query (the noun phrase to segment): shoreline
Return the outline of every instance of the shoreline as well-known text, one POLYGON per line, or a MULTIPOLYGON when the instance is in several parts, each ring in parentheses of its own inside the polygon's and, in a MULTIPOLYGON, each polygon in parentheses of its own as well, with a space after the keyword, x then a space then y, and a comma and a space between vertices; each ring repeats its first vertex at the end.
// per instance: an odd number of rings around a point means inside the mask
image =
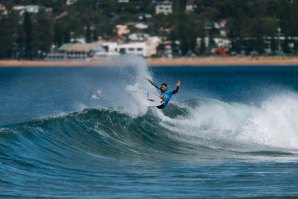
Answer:
MULTIPOLYGON (((184 57, 180 58, 149 58, 145 59, 149 67, 167 66, 171 67, 176 66, 191 66, 195 67, 210 66, 298 66, 298 56, 292 57, 240 57, 236 56, 230 57, 194 57, 188 58, 184 57)), ((112 60, 104 59, 103 60, 93 61, 73 61, 75 60, 67 61, 56 61, 36 60, 32 61, 24 60, 0 60, 0 67, 92 67, 113 66, 117 66, 117 61, 113 62, 112 60)))

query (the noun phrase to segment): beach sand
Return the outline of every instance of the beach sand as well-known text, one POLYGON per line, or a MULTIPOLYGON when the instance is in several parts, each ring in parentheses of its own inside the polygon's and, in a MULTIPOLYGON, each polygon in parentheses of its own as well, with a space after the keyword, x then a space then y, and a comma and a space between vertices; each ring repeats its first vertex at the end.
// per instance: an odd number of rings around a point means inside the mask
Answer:
MULTIPOLYGON (((251 57, 230 56, 226 57, 210 57, 174 58, 150 58, 146 59, 148 66, 284 66, 298 66, 298 57, 251 57)), ((0 60, 0 67, 68 67, 97 66, 115 66, 118 64, 111 61, 103 59, 98 61, 42 61, 12 60, 0 60)))

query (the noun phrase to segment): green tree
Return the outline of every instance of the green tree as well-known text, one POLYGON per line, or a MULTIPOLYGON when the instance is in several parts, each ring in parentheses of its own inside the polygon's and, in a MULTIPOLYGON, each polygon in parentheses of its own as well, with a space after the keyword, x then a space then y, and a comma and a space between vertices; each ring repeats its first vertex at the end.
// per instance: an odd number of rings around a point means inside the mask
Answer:
POLYGON ((179 13, 174 16, 176 20, 171 32, 170 38, 173 42, 178 41, 180 42, 180 47, 183 55, 190 51, 194 52, 195 50, 197 33, 195 27, 194 22, 190 16, 183 13, 179 13), (188 23, 184 23, 187 19, 188 23))
POLYGON ((10 13, 9 15, 5 17, 1 17, 0 20, 0 58, 6 58, 4 59, 10 58, 14 58, 16 53, 17 47, 16 39, 17 37, 17 23, 18 19, 17 15, 14 14, 16 13, 10 13))
POLYGON ((42 56, 43 56, 50 51, 52 43, 53 43, 53 20, 49 14, 45 12, 41 12, 35 17, 37 18, 36 23, 36 31, 35 29, 36 35, 36 49, 39 57, 42 56))
POLYGON ((91 29, 89 23, 86 27, 85 38, 87 43, 90 43, 92 40, 92 34, 91 29))
POLYGON ((62 20, 60 21, 56 21, 55 25, 54 26, 54 43, 56 46, 60 46, 65 43, 69 43, 71 39, 71 34, 70 36, 71 31, 69 27, 69 25, 67 21, 62 20))
POLYGON ((30 14, 26 12, 24 18, 23 26, 24 36, 24 55, 26 59, 32 59, 32 21, 31 16, 30 14))

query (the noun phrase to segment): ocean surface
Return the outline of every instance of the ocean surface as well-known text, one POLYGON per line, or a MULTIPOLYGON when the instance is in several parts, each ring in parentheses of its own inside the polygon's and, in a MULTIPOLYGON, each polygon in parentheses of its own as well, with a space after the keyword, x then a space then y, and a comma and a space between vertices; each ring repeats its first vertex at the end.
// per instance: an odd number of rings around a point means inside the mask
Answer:
POLYGON ((0 197, 23 197, 110 198, 275 198, 298 197, 298 66, 216 67, 160 67, 148 68, 142 58, 127 56, 115 61, 114 67, 26 68, 0 68, 0 197), (129 89, 138 89, 147 90, 158 95, 158 91, 142 78, 151 78, 159 84, 165 82, 174 90, 177 80, 181 80, 181 88, 164 110, 159 110, 154 107, 147 107, 143 99, 132 94, 129 89))

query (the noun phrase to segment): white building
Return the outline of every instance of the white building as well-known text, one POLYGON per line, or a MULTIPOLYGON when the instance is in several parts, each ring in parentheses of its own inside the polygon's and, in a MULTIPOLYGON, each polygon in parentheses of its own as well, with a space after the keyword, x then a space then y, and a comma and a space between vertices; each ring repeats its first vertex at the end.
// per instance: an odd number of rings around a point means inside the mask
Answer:
POLYGON ((147 41, 142 42, 138 42, 123 44, 119 44, 117 47, 117 52, 121 54, 133 54, 140 55, 144 57, 150 57, 157 54, 157 46, 161 43, 161 39, 158 37, 149 37, 148 36, 147 41))
POLYGON ((118 3, 129 3, 129 0, 118 0, 118 3))
POLYGON ((144 57, 148 57, 150 56, 150 52, 146 43, 147 42, 136 42, 138 43, 134 43, 122 44, 118 45, 117 50, 120 54, 133 54, 140 55, 144 57))
POLYGON ((165 1, 157 2, 155 9, 155 13, 158 14, 162 14, 167 15, 172 14, 173 10, 172 12, 172 2, 170 1, 166 1, 168 0, 165 1))
POLYGON ((116 42, 111 42, 97 41, 99 42, 85 44, 75 43, 64 44, 55 51, 47 55, 47 59, 50 60, 93 60, 100 59, 104 57, 115 56, 122 54, 132 54, 139 55, 145 57, 149 57, 157 54, 157 46, 161 43, 161 39, 158 37, 148 37, 147 41, 141 42, 137 42, 120 44, 116 42))
POLYGON ((107 56, 110 56, 119 55, 118 50, 118 44, 115 42, 105 42, 103 43, 102 44, 102 45, 105 49, 107 53, 107 56))
POLYGON ((15 6, 14 5, 13 10, 18 11, 21 15, 25 13, 25 12, 32 13, 36 14, 37 13, 40 11, 41 7, 37 5, 28 5, 24 6, 22 5, 18 5, 20 6, 15 6))

